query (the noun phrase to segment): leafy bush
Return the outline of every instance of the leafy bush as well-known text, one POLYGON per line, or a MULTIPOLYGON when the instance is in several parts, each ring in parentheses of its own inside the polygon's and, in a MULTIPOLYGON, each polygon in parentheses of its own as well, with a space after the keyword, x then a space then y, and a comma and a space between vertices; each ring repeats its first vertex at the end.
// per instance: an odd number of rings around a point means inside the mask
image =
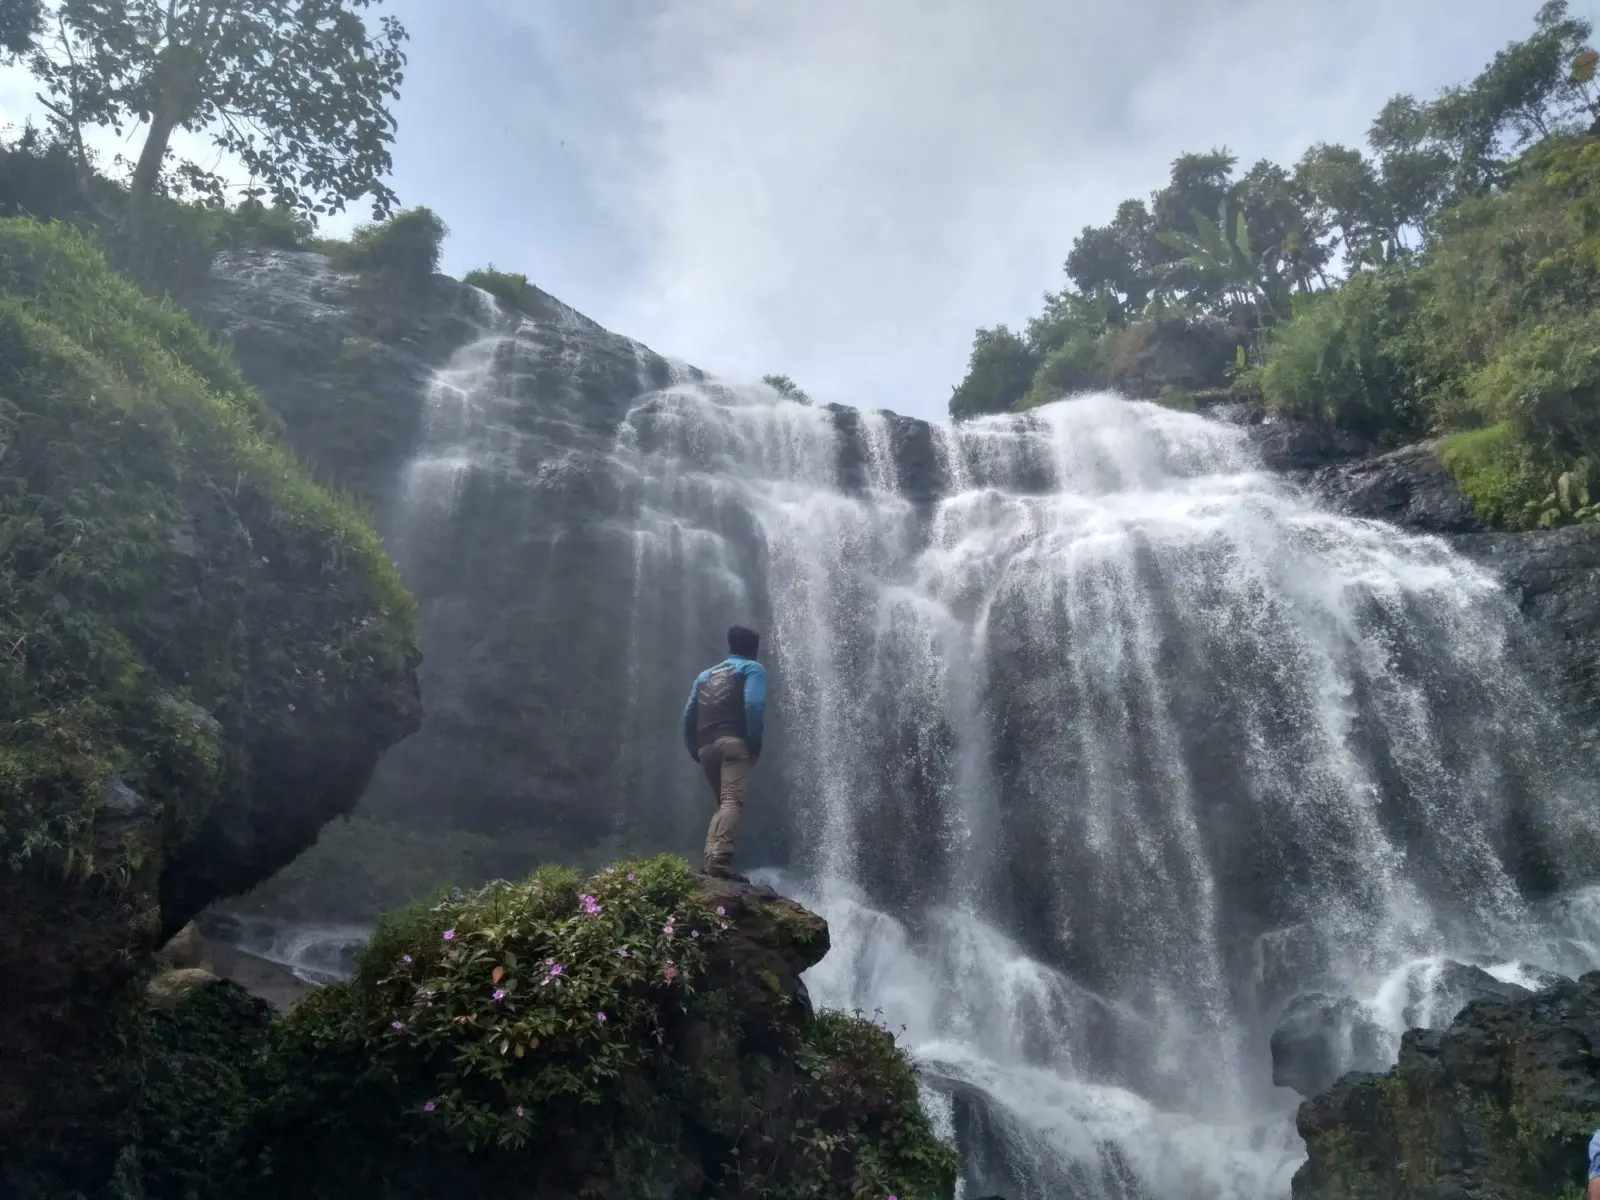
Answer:
POLYGON ((252 1106, 260 1056, 268 1044, 271 1009, 230 982, 200 988, 173 1009, 148 1013, 145 1068, 139 1098, 141 1136, 138 1155, 144 1194, 154 1198, 226 1196, 235 1171, 238 1140, 252 1106))
POLYGON ((1600 313, 1588 311, 1564 316, 1552 322, 1526 325, 1509 339, 1503 351, 1467 381, 1467 394, 1472 405, 1486 421, 1506 421, 1537 451, 1554 458, 1568 458, 1600 446, 1600 313))
POLYGON ((529 282, 524 274, 499 271, 492 265, 470 271, 462 278, 464 283, 478 287, 494 296, 503 305, 510 310, 534 317, 538 314, 542 293, 529 282))
POLYGON ((992 329, 979 330, 975 337, 967 376, 953 392, 948 406, 952 419, 960 420, 983 414, 1009 411, 1026 395, 1039 362, 1026 341, 1002 325, 992 329))
POLYGON ((438 270, 443 240, 448 228, 433 211, 425 207, 415 207, 396 213, 390 220, 361 226, 347 243, 328 243, 327 247, 335 264, 343 269, 408 284, 425 281, 438 270))
POLYGON ((1106 373, 1102 340, 1089 330, 1080 328, 1072 331, 1063 344, 1047 353, 1034 374, 1027 393, 1015 404, 1018 409, 1031 408, 1075 393, 1098 390, 1106 386, 1106 373))
POLYGON ((1508 422, 1485 428, 1452 433, 1441 440, 1437 453, 1440 460, 1472 503, 1475 513, 1487 523, 1514 528, 1530 525, 1528 506, 1543 494, 1539 473, 1530 460, 1526 445, 1508 422))
POLYGON ((1421 432, 1424 417, 1413 395, 1394 340, 1407 314, 1408 296, 1403 278, 1389 273, 1366 272, 1353 277, 1343 288, 1300 301, 1292 319, 1272 330, 1265 342, 1261 364, 1250 372, 1250 381, 1270 406, 1290 414, 1346 428, 1375 439, 1396 440, 1421 432))
POLYGON ((910 1063, 889 1034, 861 1019, 834 1014, 812 1019, 778 975, 800 965, 786 939, 806 939, 810 929, 784 933, 782 913, 747 910, 736 928, 680 858, 620 862, 583 881, 570 869, 544 868, 523 882, 427 898, 380 923, 351 981, 320 990, 279 1026, 262 1058, 254 1105, 235 1150, 243 1172, 226 1194, 243 1197, 478 1194, 523 1198, 657 1194, 674 1179, 682 1196, 791 1200, 895 1193, 909 1200, 949 1200, 956 1160, 927 1129, 910 1063))

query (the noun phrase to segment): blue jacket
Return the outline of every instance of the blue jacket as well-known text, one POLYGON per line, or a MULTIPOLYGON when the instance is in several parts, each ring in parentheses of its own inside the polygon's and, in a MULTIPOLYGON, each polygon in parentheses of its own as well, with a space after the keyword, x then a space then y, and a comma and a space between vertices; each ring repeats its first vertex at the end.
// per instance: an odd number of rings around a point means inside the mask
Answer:
POLYGON ((698 761, 701 723, 697 710, 701 689, 716 671, 726 669, 742 678, 742 719, 735 723, 743 728, 735 729, 744 739, 752 754, 760 754, 762 745, 766 691, 766 678, 764 669, 758 661, 731 654, 727 659, 700 673, 691 688, 683 711, 682 728, 685 745, 691 757, 698 761))

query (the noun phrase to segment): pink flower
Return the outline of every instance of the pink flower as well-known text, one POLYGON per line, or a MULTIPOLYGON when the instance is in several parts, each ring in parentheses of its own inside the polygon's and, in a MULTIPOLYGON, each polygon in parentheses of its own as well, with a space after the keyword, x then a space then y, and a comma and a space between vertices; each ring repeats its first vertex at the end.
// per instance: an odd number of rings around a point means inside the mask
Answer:
POLYGON ((455 930, 453 928, 445 930, 442 936, 444 941, 452 941, 455 937, 455 930))
POLYGON ((524 1115, 524 1107, 520 1105, 516 1109, 516 1115, 520 1120, 524 1115))
POLYGON ((564 968, 562 964, 556 962, 549 965, 549 974, 552 978, 563 974, 564 968))
POLYGON ((617 952, 619 957, 624 958, 629 957, 629 952, 626 946, 623 946, 618 948, 617 952))
POLYGON ((697 939, 700 935, 698 930, 692 930, 691 933, 691 939, 697 939))
POLYGON ((436 1102, 430 1099, 423 1105, 423 1110, 430 1113, 436 1110, 436 1102))
POLYGON ((630 871, 627 875, 627 881, 632 882, 636 881, 636 876, 635 872, 630 871))
POLYGON ((403 1030, 404 1026, 403 1022, 399 1020, 395 1020, 391 1022, 391 1029, 398 1031, 403 1030))
POLYGON ((667 983, 671 984, 674 980, 678 972, 676 966, 671 962, 667 962, 665 970, 665 978, 667 983))
POLYGON ((402 956, 402 963, 410 965, 413 961, 412 956, 408 954, 402 956))
POLYGON ((584 910, 587 915, 597 915, 603 910, 593 895, 585 893, 586 894, 580 894, 579 898, 584 910))
POLYGON ((602 1011, 597 1013, 597 1019, 598 1023, 603 1024, 607 1021, 607 1015, 602 1011))
POLYGON ((496 988, 492 995, 492 999, 497 1002, 502 1001, 507 993, 502 989, 496 988))
POLYGON ((718 905, 715 910, 717 917, 723 917, 727 914, 724 906, 718 905))

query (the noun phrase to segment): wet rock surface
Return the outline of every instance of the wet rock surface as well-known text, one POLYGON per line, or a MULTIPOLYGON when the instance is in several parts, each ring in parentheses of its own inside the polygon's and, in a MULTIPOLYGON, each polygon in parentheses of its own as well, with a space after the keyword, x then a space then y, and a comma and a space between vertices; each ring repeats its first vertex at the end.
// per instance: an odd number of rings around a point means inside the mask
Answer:
POLYGON ((1307 1145, 1308 1159, 1293 1179, 1294 1200, 1466 1200, 1471 1197, 1520 1200, 1580 1195, 1586 1173, 1586 1144, 1600 1121, 1600 972, 1511 1000, 1483 999, 1468 1005, 1447 1030, 1410 1030, 1402 1041, 1398 1064, 1385 1074, 1352 1073, 1300 1108, 1296 1124, 1307 1145))
POLYGON ((1323 1091, 1349 1070, 1374 1070, 1386 1064, 1394 1046, 1385 1034, 1373 1013, 1352 998, 1313 993, 1295 998, 1284 1010, 1270 1039, 1274 1086, 1290 1088, 1309 1098, 1323 1091))
POLYGON ((1334 510, 1349 515, 1381 520, 1423 533, 1472 533, 1484 528, 1470 502, 1436 456, 1434 442, 1413 445, 1383 454, 1316 468, 1307 481, 1308 488, 1334 510))

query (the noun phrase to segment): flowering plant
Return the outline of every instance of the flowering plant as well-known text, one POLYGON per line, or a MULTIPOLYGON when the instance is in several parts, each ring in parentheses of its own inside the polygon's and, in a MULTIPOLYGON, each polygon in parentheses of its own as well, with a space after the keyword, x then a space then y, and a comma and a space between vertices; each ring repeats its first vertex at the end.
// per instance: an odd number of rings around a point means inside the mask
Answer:
POLYGON ((520 884, 500 881, 402 912, 379 928, 364 958, 362 975, 377 980, 365 1042, 393 1081, 416 1087, 415 1116, 464 1137, 472 1146, 521 1147, 550 1105, 597 1103, 615 1079, 643 1068, 665 1042, 664 1017, 685 1007, 705 966, 707 946, 718 938, 727 922, 694 898, 694 877, 680 859, 665 857, 613 866, 584 881, 568 869, 546 868, 520 884))

